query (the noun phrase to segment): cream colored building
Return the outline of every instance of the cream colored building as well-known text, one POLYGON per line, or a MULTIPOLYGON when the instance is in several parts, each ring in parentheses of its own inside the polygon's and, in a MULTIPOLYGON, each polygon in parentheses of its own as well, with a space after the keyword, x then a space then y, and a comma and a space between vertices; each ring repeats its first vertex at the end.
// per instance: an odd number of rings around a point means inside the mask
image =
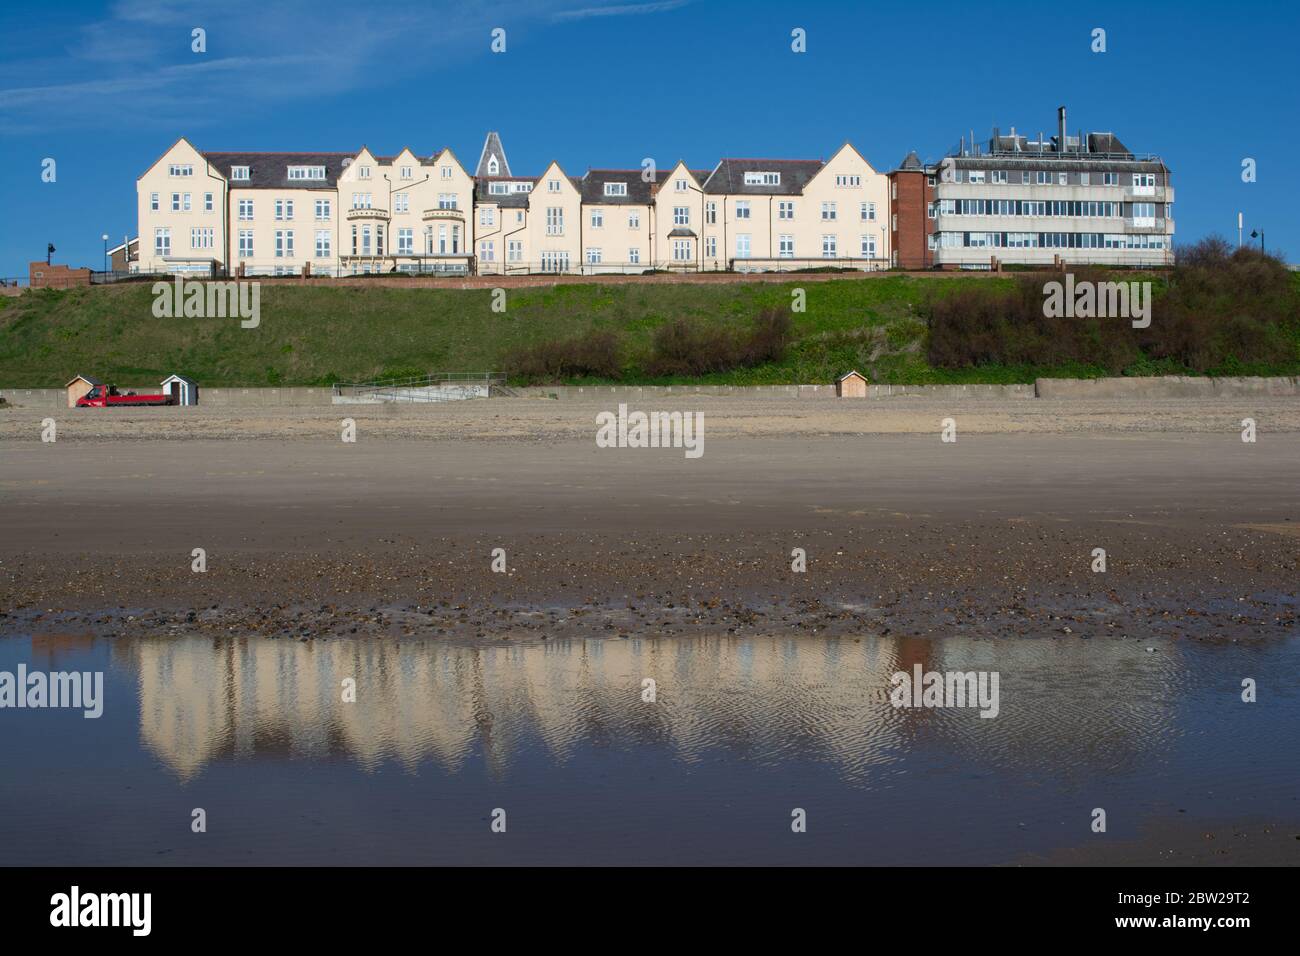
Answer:
POLYGON ((828 160, 722 160, 711 170, 691 169, 681 161, 666 169, 589 170, 581 177, 571 176, 555 161, 538 176, 512 175, 499 135, 490 132, 472 175, 448 148, 423 158, 409 148, 381 157, 365 147, 354 153, 204 152, 181 138, 138 180, 139 254, 133 272, 204 275, 348 275, 397 272, 466 274, 614 273, 777 270, 816 267, 875 269, 888 267, 887 182, 852 145, 845 144, 828 160))

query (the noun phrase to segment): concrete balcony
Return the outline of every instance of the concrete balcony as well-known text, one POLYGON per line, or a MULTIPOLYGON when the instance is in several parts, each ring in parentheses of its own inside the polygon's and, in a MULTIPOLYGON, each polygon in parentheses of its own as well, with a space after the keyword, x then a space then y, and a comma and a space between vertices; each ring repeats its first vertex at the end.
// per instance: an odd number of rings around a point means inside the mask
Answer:
POLYGON ((998 216, 941 215, 934 219, 936 231, 957 232, 1118 232, 1123 224, 1129 221, 1115 217, 998 216))
POLYGON ((346 218, 350 221, 356 220, 373 219, 387 221, 391 218, 388 210, 380 208, 353 208, 346 211, 346 218))
POLYGON ((1124 219, 1125 232, 1143 234, 1162 234, 1166 232, 1167 225, 1172 226, 1172 221, 1168 221, 1164 218, 1140 217, 1124 219))
POLYGON ((465 221, 465 215, 463 210, 456 208, 433 208, 424 210, 422 214, 422 219, 427 222, 434 221, 451 221, 462 223, 465 221))

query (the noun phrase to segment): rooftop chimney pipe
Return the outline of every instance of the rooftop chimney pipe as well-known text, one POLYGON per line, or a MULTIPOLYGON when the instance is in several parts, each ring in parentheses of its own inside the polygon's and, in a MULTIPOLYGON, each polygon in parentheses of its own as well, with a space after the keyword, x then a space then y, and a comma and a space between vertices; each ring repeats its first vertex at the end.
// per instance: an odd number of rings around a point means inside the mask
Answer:
POLYGON ((1063 105, 1058 108, 1058 127, 1059 131, 1058 140, 1058 150, 1063 153, 1066 147, 1066 107, 1063 105))

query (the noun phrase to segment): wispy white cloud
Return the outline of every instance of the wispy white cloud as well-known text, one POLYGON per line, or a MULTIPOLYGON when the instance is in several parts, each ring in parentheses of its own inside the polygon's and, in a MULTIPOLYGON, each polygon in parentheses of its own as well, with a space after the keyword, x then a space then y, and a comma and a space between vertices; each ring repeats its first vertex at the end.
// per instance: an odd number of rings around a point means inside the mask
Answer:
POLYGON ((29 38, 23 47, 0 43, 0 132, 13 135, 65 128, 192 128, 227 117, 232 106, 242 110, 271 109, 341 93, 402 82, 424 70, 452 69, 477 55, 487 55, 490 28, 503 24, 520 30, 547 17, 563 0, 443 0, 381 15, 344 0, 225 0, 219 5, 191 0, 135 0, 114 5, 103 18, 81 24, 69 39, 63 22, 29 38), (201 54, 191 51, 191 30, 197 26, 206 29, 207 51, 201 54))
POLYGON ((578 20, 599 17, 606 17, 650 14, 671 11, 688 5, 693 0, 658 0, 656 2, 589 7, 555 12, 550 19, 557 21, 578 20))

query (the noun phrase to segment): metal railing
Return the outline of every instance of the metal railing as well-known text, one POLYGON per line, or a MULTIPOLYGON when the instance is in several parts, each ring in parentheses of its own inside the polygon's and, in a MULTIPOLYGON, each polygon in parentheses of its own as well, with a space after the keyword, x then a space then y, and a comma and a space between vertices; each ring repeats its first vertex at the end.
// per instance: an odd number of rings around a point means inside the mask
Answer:
POLYGON ((362 383, 337 383, 331 388, 335 401, 380 402, 440 402, 489 397, 493 388, 504 386, 505 376, 491 372, 433 372, 419 376, 385 379, 362 383))

